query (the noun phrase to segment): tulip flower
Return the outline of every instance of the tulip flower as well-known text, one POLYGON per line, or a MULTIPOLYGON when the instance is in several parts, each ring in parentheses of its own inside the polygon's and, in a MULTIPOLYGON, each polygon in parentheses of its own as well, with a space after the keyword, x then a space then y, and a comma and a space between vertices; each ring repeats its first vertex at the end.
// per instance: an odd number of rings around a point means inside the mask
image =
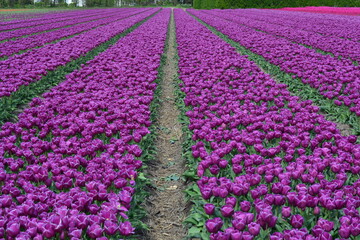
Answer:
POLYGON ((92 224, 87 230, 87 234, 92 238, 97 238, 101 236, 103 232, 103 229, 97 224, 92 224))
POLYGON ((9 225, 6 229, 6 234, 7 234, 11 237, 16 237, 20 232, 20 225, 18 223, 14 222, 10 224, 9 225))
POLYGON ((302 227, 304 222, 304 218, 301 215, 297 214, 296 215, 292 215, 290 219, 290 224, 295 228, 300 228, 302 227))
POLYGON ((251 208, 251 203, 248 201, 244 201, 240 202, 240 207, 243 212, 248 212, 251 208))
POLYGON ((211 215, 213 215, 215 211, 215 206, 212 204, 205 204, 204 206, 204 210, 206 214, 211 215))
POLYGON ((207 220, 205 225, 207 230, 211 233, 215 233, 219 231, 221 228, 223 224, 222 220, 219 218, 213 218, 215 219, 211 219, 207 220))
POLYGON ((134 233, 135 228, 133 228, 130 222, 126 221, 126 222, 121 223, 119 227, 120 234, 124 236, 128 236, 134 233))
POLYGON ((256 236, 260 233, 260 225, 254 222, 253 222, 249 224, 248 227, 249 230, 248 230, 251 235, 256 236))
POLYGON ((225 205, 220 209, 222 216, 226 217, 230 217, 234 214, 234 210, 233 206, 227 204, 225 205))
POLYGON ((228 205, 232 206, 234 208, 236 206, 237 200, 235 197, 229 197, 225 199, 225 203, 228 205))
POLYGON ((321 217, 318 221, 317 225, 318 225, 323 229, 328 232, 330 232, 334 227, 334 223, 330 221, 328 221, 322 218, 321 217))
POLYGON ((282 216, 285 218, 289 218, 291 215, 291 208, 289 207, 283 207, 282 210, 282 216))
POLYGON ((118 225, 115 223, 109 220, 106 220, 104 223, 104 231, 106 234, 113 235, 118 231, 118 225))
POLYGON ((351 227, 345 225, 341 225, 339 231, 339 235, 343 238, 349 238, 351 235, 351 227))

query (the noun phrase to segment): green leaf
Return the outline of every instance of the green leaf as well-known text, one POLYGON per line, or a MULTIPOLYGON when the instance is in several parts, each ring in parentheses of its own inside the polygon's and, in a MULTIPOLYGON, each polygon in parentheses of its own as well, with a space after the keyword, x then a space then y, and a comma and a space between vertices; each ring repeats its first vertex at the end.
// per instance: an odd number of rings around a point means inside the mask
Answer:
POLYGON ((201 234, 201 238, 202 240, 206 240, 211 239, 209 237, 209 233, 206 231, 202 231, 201 234))
POLYGON ((198 221, 197 221, 191 216, 184 220, 184 223, 189 223, 193 225, 197 225, 198 223, 198 221))
POLYGON ((191 237, 200 237, 200 235, 201 229, 197 227, 193 226, 195 227, 191 227, 188 232, 191 237))
POLYGON ((167 181, 177 181, 181 178, 176 174, 172 174, 168 176, 164 179, 167 181))

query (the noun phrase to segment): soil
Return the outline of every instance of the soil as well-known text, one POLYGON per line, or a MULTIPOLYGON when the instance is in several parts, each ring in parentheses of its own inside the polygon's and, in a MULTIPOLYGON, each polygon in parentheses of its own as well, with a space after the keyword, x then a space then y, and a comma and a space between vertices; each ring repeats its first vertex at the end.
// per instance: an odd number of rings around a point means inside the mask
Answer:
POLYGON ((352 135, 352 130, 351 126, 346 124, 340 123, 336 123, 337 127, 340 131, 343 136, 348 136, 352 135))
POLYGON ((162 90, 160 98, 161 102, 157 126, 159 134, 155 144, 157 149, 157 159, 148 168, 148 175, 151 180, 154 187, 153 191, 146 204, 148 215, 147 223, 150 228, 143 239, 150 240, 169 240, 184 239, 187 233, 182 223, 187 215, 187 202, 184 196, 185 182, 182 176, 185 170, 185 162, 182 156, 182 149, 183 133, 181 129, 181 125, 178 120, 180 113, 175 103, 174 89, 175 79, 177 72, 177 61, 175 60, 176 52, 176 42, 174 18, 172 13, 170 24, 168 39, 168 48, 166 54, 167 58, 164 67, 164 76, 160 85, 162 90))

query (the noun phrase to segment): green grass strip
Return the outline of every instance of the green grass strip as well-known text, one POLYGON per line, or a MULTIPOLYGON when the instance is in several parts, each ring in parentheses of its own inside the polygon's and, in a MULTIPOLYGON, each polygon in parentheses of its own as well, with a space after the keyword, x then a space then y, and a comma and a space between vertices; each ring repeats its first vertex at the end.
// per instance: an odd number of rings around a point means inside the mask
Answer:
POLYGON ((53 71, 49 71, 47 75, 42 77, 39 81, 33 82, 26 86, 25 85, 21 86, 18 90, 7 97, 2 97, 0 100, 0 125, 4 124, 7 121, 16 121, 18 113, 18 108, 22 107, 28 104, 33 98, 38 96, 65 80, 65 76, 70 73, 77 69, 80 69, 82 64, 85 64, 96 56, 110 47, 114 44, 121 38, 125 36, 133 31, 142 24, 149 19, 158 13, 160 10, 153 14, 119 34, 112 38, 108 41, 95 48, 87 53, 86 55, 79 58, 68 63, 64 66, 59 67, 53 71))
POLYGON ((319 93, 318 90, 313 88, 306 84, 302 83, 301 78, 293 78, 292 75, 286 73, 281 70, 280 67, 270 63, 263 57, 256 54, 228 37, 214 28, 193 15, 189 13, 192 16, 215 34, 235 48, 241 55, 247 55, 249 60, 255 62, 263 72, 268 74, 279 83, 287 84, 287 88, 293 95, 298 96, 304 100, 312 100, 314 105, 317 105, 320 109, 321 113, 324 113, 327 120, 343 124, 350 125, 351 134, 358 135, 360 134, 360 118, 354 113, 349 110, 349 107, 343 106, 338 106, 333 103, 333 100, 326 98, 319 93))

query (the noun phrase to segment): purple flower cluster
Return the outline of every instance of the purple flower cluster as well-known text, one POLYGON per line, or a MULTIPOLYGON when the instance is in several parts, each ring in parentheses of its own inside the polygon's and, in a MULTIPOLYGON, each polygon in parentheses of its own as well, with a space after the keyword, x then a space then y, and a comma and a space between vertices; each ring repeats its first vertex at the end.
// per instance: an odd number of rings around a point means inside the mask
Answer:
POLYGON ((29 36, 11 41, 7 41, 0 44, 0 57, 8 56, 23 50, 30 49, 38 46, 42 46, 47 43, 54 41, 61 38, 67 37, 84 32, 103 25, 108 24, 121 19, 126 18, 130 16, 130 14, 138 14, 145 9, 132 9, 130 10, 126 9, 124 10, 119 10, 111 12, 103 13, 99 14, 95 16, 86 17, 71 19, 66 21, 58 22, 49 26, 48 25, 46 30, 50 30, 60 28, 60 29, 52 31, 34 35, 29 36))
POLYGON ((280 67, 281 70, 301 79, 303 83, 308 85, 318 90, 320 94, 329 99, 334 99, 334 104, 347 106, 350 110, 360 117, 360 66, 356 66, 349 60, 339 60, 328 55, 324 55, 306 47, 291 42, 291 41, 258 31, 248 27, 211 15, 205 13, 201 11, 188 10, 193 14, 208 24, 216 28, 216 29, 255 53, 263 57, 271 63, 280 67))
MULTIPOLYGON (((40 80, 42 76, 46 75, 48 71, 51 71, 85 54, 92 49, 107 41, 111 38, 121 33, 135 24, 143 20, 160 9, 155 8, 121 20, 115 21, 111 23, 58 42, 46 45, 42 47, 19 55, 15 55, 3 61, 0 61, 0 97, 8 96, 22 85, 27 85, 33 82, 40 80)), ((132 11, 128 16, 133 15, 132 11)))
POLYGON ((20 114, 18 123, 7 123, 3 125, 0 134, 0 238, 15 239, 83 239, 84 237, 94 239, 107 239, 111 236, 117 239, 133 234, 135 230, 127 218, 135 191, 134 187, 142 161, 138 159, 143 153, 138 143, 149 133, 150 119, 150 105, 156 86, 157 70, 164 47, 170 14, 170 9, 161 11, 128 35, 121 39, 113 46, 90 61, 81 69, 67 75, 66 80, 40 98, 34 98, 30 107, 20 114))
MULTIPOLYGON (((357 41, 353 41, 335 36, 324 36, 318 33, 300 29, 301 23, 284 26, 272 22, 273 19, 271 15, 270 16, 260 14, 267 11, 259 12, 261 13, 253 16, 253 13, 246 10, 240 10, 230 10, 225 12, 217 10, 207 11, 207 13, 226 19, 239 24, 244 25, 263 32, 288 39, 293 42, 307 45, 313 48, 316 48, 326 52, 332 53, 336 57, 343 57, 352 59, 354 61, 360 61, 360 43, 357 41)), ((323 24, 323 28, 326 28, 327 26, 323 24)), ((330 26, 328 31, 331 31, 330 26)))
MULTIPOLYGON (((80 16, 87 16, 100 14, 102 10, 96 9, 97 10, 73 11, 53 12, 49 13, 49 12, 44 15, 43 16, 31 19, 21 20, 17 20, 2 22, 0 22, 0 31, 5 31, 23 28, 31 28, 42 25, 52 24, 57 22, 62 21, 73 19, 80 16)), ((5 39, 0 39, 3 40, 5 39)))
POLYGON ((278 84, 244 56, 239 55, 234 49, 182 10, 176 10, 175 14, 179 59, 180 78, 183 82, 180 87, 185 94, 184 104, 192 108, 186 114, 190 120, 189 129, 192 133, 193 144, 191 148, 199 179, 197 185, 205 203, 202 209, 196 208, 196 212, 203 212, 204 228, 210 233, 210 239, 225 239, 229 240, 246 239, 253 239, 258 236, 265 239, 318 239, 347 238, 351 236, 359 236, 360 213, 357 209, 360 205, 359 189, 360 155, 360 146, 355 144, 357 136, 342 137, 335 123, 327 121, 319 112, 319 108, 310 101, 301 101, 299 97, 292 96, 284 84, 278 84))
POLYGON ((353 30, 360 28, 359 18, 356 16, 353 17, 349 16, 326 14, 311 13, 301 12, 292 12, 272 10, 254 10, 253 14, 257 14, 261 11, 270 15, 274 18, 273 21, 276 21, 277 24, 293 26, 293 24, 297 25, 300 29, 313 32, 316 32, 322 35, 329 36, 336 36, 341 38, 348 39, 356 41, 360 41, 360 33, 353 30))
MULTIPOLYGON (((39 19, 41 18, 49 12, 23 12, 19 13, 11 11, 9 11, 9 12, 1 14, 0 15, 0 26, 8 25, 6 24, 8 23, 12 23, 10 24, 19 23, 23 23, 27 21, 32 21, 35 19, 39 19)), ((61 11, 56 11, 59 12, 61 11)))

